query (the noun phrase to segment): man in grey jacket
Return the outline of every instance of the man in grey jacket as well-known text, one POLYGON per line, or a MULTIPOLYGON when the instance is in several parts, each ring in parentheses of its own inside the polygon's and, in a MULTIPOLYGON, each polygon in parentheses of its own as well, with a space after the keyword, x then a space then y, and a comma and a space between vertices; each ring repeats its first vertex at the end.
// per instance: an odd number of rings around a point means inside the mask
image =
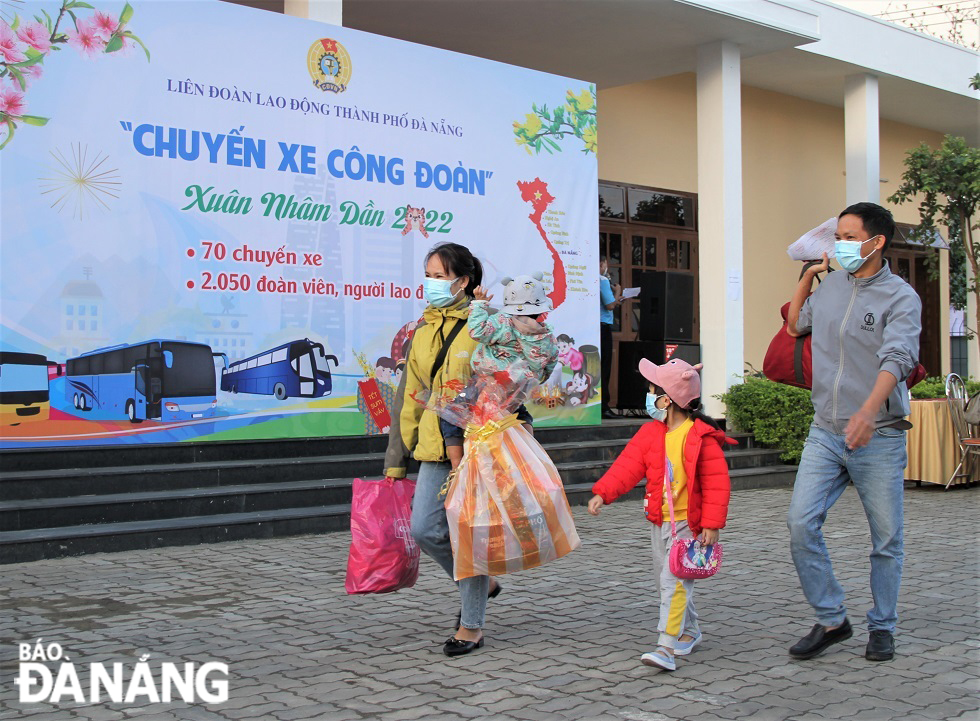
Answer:
POLYGON ((868 660, 883 661, 893 658, 896 609, 903 564, 903 501, 908 403, 906 380, 917 363, 921 320, 921 301, 913 289, 890 270, 883 257, 896 228, 890 211, 872 203, 858 203, 847 208, 839 215, 834 255, 846 272, 830 273, 810 296, 813 279, 828 268, 827 255, 802 277, 788 310, 789 335, 812 334, 812 400, 815 412, 800 464, 788 516, 792 555, 804 594, 815 610, 817 623, 806 637, 789 649, 792 658, 810 659, 831 645, 851 637, 853 631, 845 613, 844 591, 834 576, 821 528, 828 511, 852 480, 869 520, 872 543, 870 580, 874 606, 867 614, 869 637, 865 655, 868 660))

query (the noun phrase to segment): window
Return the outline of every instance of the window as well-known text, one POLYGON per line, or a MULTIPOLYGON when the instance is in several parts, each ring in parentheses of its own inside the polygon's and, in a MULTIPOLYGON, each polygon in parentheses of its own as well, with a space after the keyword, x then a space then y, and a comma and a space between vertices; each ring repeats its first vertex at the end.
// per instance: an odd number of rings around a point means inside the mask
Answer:
POLYGON ((78 330, 84 331, 86 329, 85 320, 79 319, 78 322, 78 330))
POLYGON ((898 263, 894 266, 896 275, 902 278, 907 283, 911 282, 911 259, 903 256, 898 258, 898 263))
POLYGON ((73 330, 73 320, 70 318, 66 320, 66 330, 73 330))
POLYGON ((74 313, 74 306, 72 305, 67 305, 66 308, 66 315, 72 316, 74 313))
POLYGON ((98 328, 98 323, 95 319, 90 322, 90 329, 95 332, 98 328))
POLYGON ((93 305, 91 306, 90 307, 90 315, 93 316, 97 316, 98 314, 98 310, 97 306, 93 305))
POLYGON ((630 222, 653 223, 693 228, 695 224, 693 201, 690 197, 634 188, 630 187, 628 192, 629 198, 630 222))
POLYGON ((261 355, 258 361, 258 365, 266 365, 270 363, 272 355, 269 353, 261 355))
POLYGON ((622 260, 622 235, 618 233, 600 232, 600 256, 606 256, 608 263, 608 272, 612 279, 612 284, 620 283, 622 260))
POLYGON ((656 238, 639 235, 632 235, 632 263, 634 267, 639 266, 646 266, 652 269, 656 268, 657 260, 656 238))
POLYGON ((272 354, 272 358, 273 362, 279 362, 283 361, 287 359, 287 349, 283 348, 276 351, 272 354))
POLYGON ((599 184, 599 218, 618 220, 625 220, 625 189, 621 187, 611 185, 599 184))
POLYGON ((103 369, 105 373, 110 373, 117 374, 126 372, 128 369, 124 367, 125 363, 125 352, 119 351, 106 353, 104 357, 104 364, 103 369))
POLYGON ((79 312, 78 315, 83 316, 86 314, 86 306, 80 304, 78 308, 79 312))
POLYGON ((670 269, 679 269, 690 270, 690 241, 667 239, 667 267, 670 269))
POLYGON ((620 266, 622 262, 622 235, 618 233, 609 233, 608 246, 608 252, 607 256, 609 265, 614 266, 620 266))
POLYGON ((966 336, 950 336, 951 354, 950 359, 952 371, 964 378, 968 376, 968 342, 966 336))

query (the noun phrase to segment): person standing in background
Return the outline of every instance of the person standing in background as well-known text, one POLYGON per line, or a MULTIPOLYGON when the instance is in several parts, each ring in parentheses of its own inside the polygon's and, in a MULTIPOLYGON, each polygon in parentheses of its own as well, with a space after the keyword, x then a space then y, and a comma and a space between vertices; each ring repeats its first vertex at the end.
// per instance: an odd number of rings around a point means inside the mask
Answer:
POLYGON ((601 400, 602 418, 610 419, 618 417, 611 410, 609 406, 609 388, 612 359, 612 331, 614 320, 613 309, 624 300, 621 294, 622 290, 620 284, 613 284, 609 274, 607 256, 601 256, 599 268, 600 272, 600 344, 601 366, 601 400))

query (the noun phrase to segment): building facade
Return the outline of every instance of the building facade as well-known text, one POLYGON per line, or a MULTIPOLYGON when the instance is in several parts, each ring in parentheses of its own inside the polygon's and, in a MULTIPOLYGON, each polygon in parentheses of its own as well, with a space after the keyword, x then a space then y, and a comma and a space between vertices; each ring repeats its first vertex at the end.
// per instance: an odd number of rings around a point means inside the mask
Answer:
MULTIPOLYGON (((980 135, 980 95, 967 84, 980 65, 978 53, 822 0, 624 0, 548 2, 444 2, 437 0, 252 0, 244 4, 596 82, 598 90, 600 206, 599 251, 608 254, 615 279, 628 288, 647 270, 666 270, 693 275, 693 339, 704 361, 704 399, 709 413, 723 412, 715 398, 748 369, 760 369, 770 339, 780 326, 779 308, 792 294, 801 267, 785 253, 790 242, 858 200, 884 203, 901 181, 906 151, 924 142, 935 148, 948 132, 976 144, 980 135)), ((917 205, 889 206, 903 229, 888 256, 893 270, 909 280, 923 298, 922 359, 931 375, 949 372, 951 359, 947 252, 904 242, 906 232, 918 222, 917 205), (941 280, 928 278, 926 258, 938 252, 941 280)), ((613 368, 617 368, 620 344, 636 339, 638 318, 628 304, 617 312, 613 368)), ((968 344, 970 369, 980 370, 975 344, 968 344)), ((419 93, 438 79, 411 78, 419 93)))

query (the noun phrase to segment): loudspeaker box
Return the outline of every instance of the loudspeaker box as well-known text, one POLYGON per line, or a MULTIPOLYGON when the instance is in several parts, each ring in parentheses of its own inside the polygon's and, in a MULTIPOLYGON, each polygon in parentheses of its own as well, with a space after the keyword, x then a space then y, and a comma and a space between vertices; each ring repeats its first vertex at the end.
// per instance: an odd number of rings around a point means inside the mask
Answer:
POLYGON ((700 362, 700 346, 695 344, 685 344, 660 341, 655 342, 634 341, 634 342, 619 342, 618 388, 616 408, 623 409, 645 409, 645 400, 649 384, 637 369, 641 358, 646 358, 659 366, 672 358, 679 358, 693 365, 700 362))
POLYGON ((644 341, 670 341, 689 342, 693 339, 695 302, 694 293, 694 276, 687 273, 664 271, 643 271, 634 273, 634 282, 641 290, 637 301, 639 308, 639 338, 644 341))

